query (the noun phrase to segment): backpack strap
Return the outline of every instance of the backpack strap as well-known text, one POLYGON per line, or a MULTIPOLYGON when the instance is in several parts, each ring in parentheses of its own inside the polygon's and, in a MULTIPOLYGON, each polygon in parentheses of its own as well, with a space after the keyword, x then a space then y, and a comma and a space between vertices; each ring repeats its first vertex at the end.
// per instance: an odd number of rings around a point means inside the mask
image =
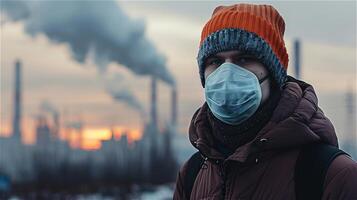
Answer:
POLYGON ((323 194, 323 188, 326 174, 329 167, 333 160, 338 156, 344 154, 348 155, 348 154, 334 146, 329 145, 321 143, 314 143, 306 146, 302 148, 297 159, 295 169, 295 182, 296 200, 314 200, 321 199, 323 194))
POLYGON ((184 190, 187 198, 189 199, 191 194, 196 177, 202 166, 204 162, 204 160, 199 151, 195 153, 194 153, 188 161, 187 166, 187 172, 183 178, 183 180, 184 190))

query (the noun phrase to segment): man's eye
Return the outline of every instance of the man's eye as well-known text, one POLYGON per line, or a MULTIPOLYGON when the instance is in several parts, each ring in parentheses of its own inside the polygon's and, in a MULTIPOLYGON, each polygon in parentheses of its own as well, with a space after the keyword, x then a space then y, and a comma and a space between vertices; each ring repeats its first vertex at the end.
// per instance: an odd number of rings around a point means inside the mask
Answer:
POLYGON ((245 57, 242 57, 238 59, 238 62, 245 63, 249 61, 249 58, 245 57))
POLYGON ((247 63, 252 61, 255 59, 248 57, 241 57, 237 59, 237 62, 240 63, 247 63))
POLYGON ((243 62, 243 63, 247 61, 247 59, 245 58, 241 58, 237 61, 242 62, 243 62))
POLYGON ((215 59, 210 61, 209 60, 208 65, 219 65, 223 62, 222 61, 218 59, 215 59))

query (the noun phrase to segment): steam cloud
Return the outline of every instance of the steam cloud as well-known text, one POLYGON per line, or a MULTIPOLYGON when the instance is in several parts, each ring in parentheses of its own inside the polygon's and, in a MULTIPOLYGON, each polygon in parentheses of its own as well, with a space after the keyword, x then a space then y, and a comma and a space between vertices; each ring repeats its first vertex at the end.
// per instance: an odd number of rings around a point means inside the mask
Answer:
POLYGON ((144 108, 142 105, 133 95, 127 88, 129 88, 123 83, 124 81, 124 77, 119 74, 111 74, 111 76, 101 77, 104 81, 106 85, 106 87, 105 85, 107 91, 112 97, 115 101, 122 101, 124 102, 132 108, 140 113, 143 120, 145 118, 147 113, 146 113, 144 108))
POLYGON ((41 109, 44 113, 45 112, 49 113, 53 115, 57 115, 59 113, 56 108, 55 108, 53 104, 52 104, 48 101, 43 101, 40 105, 40 111, 41 109))
MULTIPOLYGON (((63 43, 68 44, 73 59, 80 63, 85 63, 87 59, 92 59, 100 72, 105 71, 107 64, 113 62, 122 65, 126 67, 137 75, 150 75, 158 78, 171 85, 175 84, 174 79, 165 66, 166 59, 160 54, 159 54, 153 44, 145 38, 145 25, 143 21, 135 20, 130 19, 120 8, 116 2, 110 0, 102 1, 49 1, 39 1, 1 0, 1 11, 6 19, 1 22, 2 24, 8 21, 20 21, 24 23, 26 33, 33 37, 39 34, 44 34, 52 43, 63 43)), ((110 85, 108 91, 114 99, 123 101, 133 108, 139 111, 144 115, 144 109, 128 89, 113 89, 110 85)))
POLYGON ((134 97, 131 93, 131 92, 125 89, 120 90, 116 91, 112 90, 110 92, 111 94, 114 99, 126 102, 128 105, 141 113, 143 118, 145 116, 145 112, 143 107, 141 105, 134 97))
POLYGON ((136 74, 141 75, 151 75, 155 76, 169 84, 174 84, 174 80, 172 76, 166 68, 165 64, 166 60, 164 56, 159 54, 153 44, 145 38, 145 25, 143 21, 130 19, 120 8, 116 2, 112 1, 92 1, 88 0, 76 1, 39 1, 3 0, 1 3, 1 10, 5 15, 7 21, 21 21, 25 23, 25 32, 34 37, 39 34, 45 34, 50 41, 57 43, 64 43, 69 45, 73 58, 80 63, 84 63, 90 49, 94 48, 94 62, 100 67, 105 68, 108 63, 113 62, 123 65, 136 74))

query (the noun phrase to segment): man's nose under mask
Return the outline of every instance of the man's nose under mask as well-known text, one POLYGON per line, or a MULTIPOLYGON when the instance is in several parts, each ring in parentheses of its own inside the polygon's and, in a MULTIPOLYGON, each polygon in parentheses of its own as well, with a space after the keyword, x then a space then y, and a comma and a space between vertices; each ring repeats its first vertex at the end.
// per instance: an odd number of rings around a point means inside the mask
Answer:
POLYGON ((238 125, 254 114, 260 105, 262 98, 262 93, 260 84, 268 78, 268 75, 259 81, 255 74, 240 66, 229 62, 226 62, 221 65, 206 78, 205 91, 205 99, 210 109, 215 117, 224 122, 231 125, 238 125))

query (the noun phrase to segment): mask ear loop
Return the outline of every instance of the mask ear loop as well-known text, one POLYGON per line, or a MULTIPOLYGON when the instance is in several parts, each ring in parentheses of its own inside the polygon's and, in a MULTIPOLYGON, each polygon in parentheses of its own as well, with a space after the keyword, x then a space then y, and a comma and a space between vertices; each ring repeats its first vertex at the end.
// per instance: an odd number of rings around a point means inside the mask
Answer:
POLYGON ((267 75, 263 78, 260 80, 259 79, 259 84, 260 84, 269 78, 269 74, 267 75))

